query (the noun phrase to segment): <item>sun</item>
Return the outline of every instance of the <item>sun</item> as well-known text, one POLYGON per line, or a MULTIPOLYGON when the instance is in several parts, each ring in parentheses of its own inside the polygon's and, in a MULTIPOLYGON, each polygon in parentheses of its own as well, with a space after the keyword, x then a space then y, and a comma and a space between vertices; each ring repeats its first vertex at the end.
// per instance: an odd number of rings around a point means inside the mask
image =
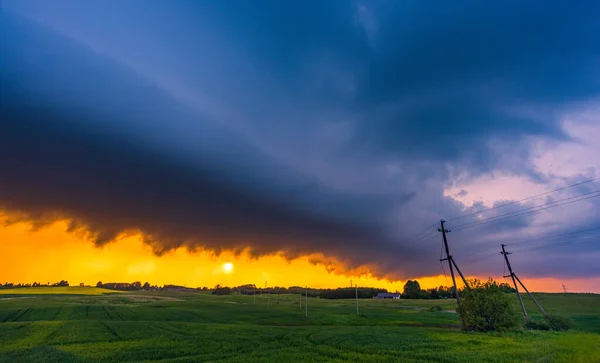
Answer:
POLYGON ((231 262, 227 262, 223 264, 223 270, 228 274, 232 272, 234 267, 234 266, 231 262))

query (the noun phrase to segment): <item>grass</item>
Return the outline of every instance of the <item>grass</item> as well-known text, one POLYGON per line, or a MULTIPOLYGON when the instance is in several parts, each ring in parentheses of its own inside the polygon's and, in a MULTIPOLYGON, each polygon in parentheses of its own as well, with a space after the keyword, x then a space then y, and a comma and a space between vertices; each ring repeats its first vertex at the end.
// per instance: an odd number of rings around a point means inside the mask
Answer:
POLYGON ((120 293, 115 291, 96 287, 62 287, 36 287, 22 288, 0 289, 0 295, 15 295, 19 296, 28 295, 90 295, 99 295, 111 293, 120 293))
POLYGON ((537 295, 548 311, 587 318, 576 320, 575 331, 565 332, 520 331, 501 333, 467 333, 459 330, 456 314, 447 311, 455 308, 453 300, 360 300, 360 315, 356 315, 355 300, 308 299, 308 318, 295 295, 265 296, 244 296, 240 295, 218 296, 202 293, 139 292, 114 294, 91 289, 84 293, 78 288, 69 288, 65 294, 40 295, 36 293, 23 295, 27 290, 20 290, 0 297, 0 361, 12 362, 147 361, 174 362, 218 361, 294 362, 299 361, 346 361, 525 362, 600 362, 600 335, 594 322, 600 315, 600 295, 551 294, 537 295), (429 306, 439 305, 446 311, 430 312, 429 306))
MULTIPOLYGON (((592 332, 600 334, 600 304, 600 295, 596 294, 561 294, 557 293, 551 294, 541 294, 537 293, 533 295, 548 313, 572 318, 574 323, 574 328, 578 330, 592 332)), ((538 308, 526 294, 522 294, 526 309, 531 318, 535 320, 542 320, 543 316, 538 308)), ((515 295, 515 302, 517 300, 515 295)))

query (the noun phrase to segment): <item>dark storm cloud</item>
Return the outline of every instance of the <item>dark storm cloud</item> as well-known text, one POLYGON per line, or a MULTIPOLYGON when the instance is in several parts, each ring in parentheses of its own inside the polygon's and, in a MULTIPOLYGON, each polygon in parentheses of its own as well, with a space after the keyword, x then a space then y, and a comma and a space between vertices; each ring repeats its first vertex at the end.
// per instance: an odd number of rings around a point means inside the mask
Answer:
MULTIPOLYGON (((142 230, 157 252, 180 246, 205 247, 213 250, 250 248, 255 254, 283 251, 290 257, 316 252, 338 258, 351 267, 374 263, 376 275, 394 278, 437 273, 438 242, 413 245, 413 234, 443 216, 454 216, 480 209, 480 204, 463 211, 461 203, 443 195, 445 186, 463 172, 469 179, 497 169, 545 183, 553 179, 532 168, 527 137, 538 136, 553 140, 568 139, 556 114, 573 104, 600 95, 600 34, 597 2, 582 2, 568 7, 558 3, 438 4, 433 8, 417 3, 239 2, 231 12, 231 4, 203 2, 152 3, 54 2, 50 5, 25 1, 8 3, 7 9, 37 20, 33 22, 7 12, 0 15, 2 31, 2 99, 0 133, 0 207, 25 213, 35 220, 45 220, 55 212, 91 229, 97 244, 106 243, 123 231, 142 230)), ((457 254, 464 254, 472 247, 502 241, 506 231, 521 231, 532 225, 534 218, 529 214, 457 236, 457 254)), ((502 213, 530 206, 516 204, 502 213)), ((463 189, 456 197, 471 195, 463 189)))
MULTIPOLYGON (((60 217, 73 219, 73 228, 88 227, 92 233, 91 238, 98 244, 108 243, 124 232, 141 230, 157 253, 180 246, 203 247, 217 251, 224 249, 248 250, 257 255, 283 251, 290 257, 316 252, 337 256, 347 262, 349 266, 371 262, 384 250, 393 251, 390 239, 377 231, 373 219, 347 221, 343 213, 333 216, 291 205, 294 200, 307 192, 314 196, 322 195, 330 203, 349 204, 336 193, 315 185, 309 188, 269 190, 260 185, 262 176, 252 176, 249 170, 225 170, 237 166, 238 160, 220 159, 218 164, 208 157, 199 167, 198 160, 182 160, 142 142, 131 140, 127 130, 116 130, 94 123, 95 119, 111 116, 114 126, 128 122, 128 112, 141 104, 128 104, 118 102, 121 96, 131 100, 128 91, 146 103, 144 113, 133 115, 143 121, 153 122, 155 116, 170 111, 172 117, 184 117, 166 95, 141 82, 106 60, 100 69, 89 54, 65 41, 60 56, 66 56, 81 67, 74 72, 66 67, 59 69, 64 80, 54 82, 62 87, 63 94, 52 102, 44 99, 54 73, 44 73, 48 58, 38 63, 38 53, 31 64, 24 65, 8 57, 4 57, 2 117, 0 128, 0 160, 2 180, 0 184, 0 205, 9 211, 25 213, 26 218, 40 221, 60 217), (104 106, 89 110, 55 101, 84 97, 76 91, 95 94, 94 101, 104 106), (46 81, 39 87, 37 79, 23 77, 36 73, 46 81), (115 98, 115 103, 103 103, 102 95, 115 98), (364 251, 364 245, 377 246, 377 252, 364 251), (88 72, 84 81, 77 79, 81 70, 88 72)), ((220 142, 232 145, 231 158, 243 158, 261 156, 241 140, 221 138, 220 142)), ((35 45, 34 53, 47 51, 47 43, 38 43, 35 30, 32 37, 21 38, 18 45, 6 43, 12 57, 21 55, 15 47, 35 45)), ((381 207, 386 203, 375 201, 364 202, 350 196, 351 208, 377 206, 381 207)), ((395 203, 411 200, 412 194, 396 197, 395 203)), ((18 25, 7 29, 14 35, 21 29, 18 25)), ((277 166, 264 160, 262 167, 267 164, 277 171, 277 166)), ((357 211, 353 216, 359 216, 365 212, 357 211)), ((223 136, 209 129, 212 135, 223 136)))
POLYGON ((599 92, 600 26, 597 18, 600 8, 597 2, 581 2, 576 5, 557 2, 509 2, 473 3, 469 6, 461 6, 453 2, 439 4, 433 9, 424 3, 409 6, 395 1, 387 13, 388 20, 379 32, 381 46, 370 61, 370 72, 360 95, 370 110, 377 110, 377 118, 370 111, 359 138, 373 149, 387 153, 402 153, 417 157, 438 158, 443 161, 464 158, 474 167, 489 170, 494 167, 493 156, 486 152, 485 144, 492 137, 518 141, 526 135, 565 137, 555 116, 551 114, 533 116, 525 111, 527 107, 559 107, 599 92), (401 18, 393 22, 391 16, 401 18))
POLYGON ((95 241, 100 244, 108 242, 125 230, 138 228, 156 242, 158 249, 175 247, 185 243, 198 244, 214 249, 252 247, 256 253, 268 253, 283 249, 293 254, 322 249, 332 253, 345 245, 351 246, 371 235, 366 228, 319 216, 301 213, 270 200, 265 195, 246 193, 221 180, 219 175, 208 169, 204 170, 179 163, 147 150, 141 150, 122 139, 106 134, 74 130, 73 115, 55 114, 51 107, 32 110, 26 105, 15 102, 2 109, 0 159, 2 166, 1 198, 3 207, 29 212, 33 217, 42 217, 47 212, 58 211, 87 225, 96 234, 95 241))

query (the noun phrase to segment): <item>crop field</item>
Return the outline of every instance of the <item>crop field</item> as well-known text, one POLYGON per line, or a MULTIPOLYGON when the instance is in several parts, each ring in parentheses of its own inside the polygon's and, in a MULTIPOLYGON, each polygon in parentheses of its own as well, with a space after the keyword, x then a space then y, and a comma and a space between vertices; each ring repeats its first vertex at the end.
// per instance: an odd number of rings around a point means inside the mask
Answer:
MULTIPOLYGON (((333 361, 471 362, 600 362, 600 295, 558 294, 536 294, 543 306, 550 312, 574 318, 574 330, 566 332, 538 331, 517 331, 498 333, 477 333, 460 331, 453 300, 360 300, 360 315, 356 313, 355 300, 308 299, 308 317, 305 317, 305 299, 301 303, 297 295, 218 296, 207 293, 149 292, 115 292, 93 288, 31 288, 0 291, 0 362, 71 362, 88 361, 107 362, 150 361, 154 362, 241 361, 264 362, 333 361), (428 309, 438 304, 443 311, 433 312, 428 309)), ((534 319, 541 317, 529 301, 527 307, 534 319)))

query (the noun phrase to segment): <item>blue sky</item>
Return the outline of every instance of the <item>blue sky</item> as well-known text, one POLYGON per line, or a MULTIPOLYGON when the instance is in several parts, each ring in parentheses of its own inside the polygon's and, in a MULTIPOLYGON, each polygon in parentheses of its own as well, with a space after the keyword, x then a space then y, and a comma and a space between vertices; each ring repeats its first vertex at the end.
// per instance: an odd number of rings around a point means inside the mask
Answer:
MULTIPOLYGON (((216 249, 250 249, 257 254, 283 252, 292 257, 318 251, 341 260, 349 267, 377 262, 377 275, 395 278, 438 274, 438 237, 411 249, 415 234, 437 221, 593 178, 600 175, 597 140, 600 135, 600 5, 596 2, 456 2, 431 5, 424 2, 369 1, 220 1, 41 2, 20 0, 2 2, 2 94, 0 202, 5 209, 24 212, 35 220, 47 220, 49 212, 67 216, 97 233, 97 244, 107 243, 124 230, 140 229, 158 252, 184 245, 216 249)), ((460 232, 453 243, 457 260, 474 249, 537 236, 584 229, 600 224, 599 199, 588 200, 460 232)), ((530 275, 600 276, 598 242, 522 255, 530 275)), ((597 190, 600 183, 591 183, 544 197, 558 199, 597 190)), ((473 274, 493 274, 485 263, 471 266, 473 274)), ((515 210, 549 201, 542 198, 510 206, 515 210)), ((512 209, 497 209, 498 216, 512 209)))

